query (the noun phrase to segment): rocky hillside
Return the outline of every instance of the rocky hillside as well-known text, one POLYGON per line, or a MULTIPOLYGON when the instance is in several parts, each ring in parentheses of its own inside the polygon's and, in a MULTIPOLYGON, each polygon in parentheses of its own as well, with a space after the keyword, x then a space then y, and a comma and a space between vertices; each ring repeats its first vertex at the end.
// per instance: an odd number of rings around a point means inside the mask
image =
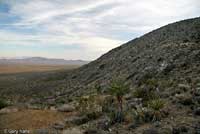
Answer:
POLYGON ((200 69, 200 18, 196 18, 178 22, 162 27, 147 34, 141 37, 128 42, 119 47, 112 50, 91 63, 84 66, 66 75, 66 80, 70 80, 70 82, 76 82, 71 85, 79 85, 83 86, 93 84, 97 82, 103 87, 107 85, 111 79, 119 76, 124 78, 128 82, 132 85, 140 85, 144 79, 153 78, 167 78, 179 80, 186 79, 195 79, 199 77, 200 69))

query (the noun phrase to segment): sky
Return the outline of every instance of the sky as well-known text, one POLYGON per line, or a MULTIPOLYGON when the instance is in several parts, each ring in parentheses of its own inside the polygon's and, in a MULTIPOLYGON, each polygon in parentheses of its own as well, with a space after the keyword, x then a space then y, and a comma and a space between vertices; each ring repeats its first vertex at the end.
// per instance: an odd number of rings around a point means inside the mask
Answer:
POLYGON ((9 58, 16 57, 30 57, 37 56, 51 58, 59 58, 77 60, 75 59, 89 60, 93 60, 112 49, 126 42, 167 24, 181 20, 200 16, 200 0, 0 0, 0 57, 5 57, 9 58))

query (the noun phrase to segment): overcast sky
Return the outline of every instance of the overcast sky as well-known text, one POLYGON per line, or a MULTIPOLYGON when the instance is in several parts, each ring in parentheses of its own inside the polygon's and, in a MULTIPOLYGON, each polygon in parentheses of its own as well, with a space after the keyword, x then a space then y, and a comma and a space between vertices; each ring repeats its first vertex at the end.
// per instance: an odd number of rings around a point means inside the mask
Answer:
POLYGON ((143 34, 166 24, 181 20, 200 16, 200 0, 0 0, 0 57, 11 57, 34 56, 39 56, 53 58, 76 59, 93 60, 110 50, 136 37, 143 35, 143 34))

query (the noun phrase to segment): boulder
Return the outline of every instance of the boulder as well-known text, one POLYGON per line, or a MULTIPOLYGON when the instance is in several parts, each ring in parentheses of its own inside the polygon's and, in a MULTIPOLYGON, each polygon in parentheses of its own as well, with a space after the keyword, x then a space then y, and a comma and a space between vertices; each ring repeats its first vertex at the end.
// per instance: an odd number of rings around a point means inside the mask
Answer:
POLYGON ((86 116, 72 116, 65 119, 65 121, 66 124, 71 124, 80 125, 85 123, 89 121, 88 117, 86 116))
POLYGON ((67 104, 65 104, 57 108, 58 111, 63 112, 71 112, 75 110, 75 107, 71 105, 67 104))
POLYGON ((77 128, 72 128, 64 130, 63 129, 63 133, 61 134, 83 134, 83 131, 81 129, 77 128))
POLYGON ((4 114, 11 113, 18 112, 18 109, 16 108, 12 108, 6 107, 8 108, 4 108, 0 110, 0 114, 4 114))
POLYGON ((49 109, 53 111, 56 111, 56 108, 53 106, 52 105, 49 109))
POLYGON ((54 129, 60 130, 63 130, 65 126, 66 125, 62 122, 58 122, 56 123, 52 126, 54 129))

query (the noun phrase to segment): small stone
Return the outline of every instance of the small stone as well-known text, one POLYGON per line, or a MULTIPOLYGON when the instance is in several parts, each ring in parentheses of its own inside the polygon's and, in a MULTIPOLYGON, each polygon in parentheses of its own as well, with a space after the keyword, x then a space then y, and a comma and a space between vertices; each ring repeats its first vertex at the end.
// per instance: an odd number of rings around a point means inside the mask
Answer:
POLYGON ((0 110, 0 114, 4 114, 11 113, 18 112, 18 109, 16 108, 12 108, 6 107, 8 108, 4 108, 0 110))
POLYGON ((82 130, 78 128, 71 128, 69 129, 63 130, 63 133, 61 134, 83 134, 82 130))
POLYGON ((61 130, 64 129, 65 125, 63 122, 58 122, 54 124, 53 127, 55 129, 61 130))
POLYGON ((152 124, 156 127, 158 127, 162 124, 158 121, 157 121, 152 124))
POLYGON ((97 128, 107 131, 108 131, 111 124, 109 119, 106 118, 104 119, 99 120, 97 124, 97 128))
POLYGON ((157 129, 153 128, 149 128, 149 129, 143 131, 143 134, 159 134, 157 129))
POLYGON ((57 109, 53 106, 52 105, 49 109, 53 111, 55 111, 57 109))
POLYGON ((93 129, 89 129, 87 130, 82 134, 99 134, 98 131, 99 130, 93 129))
POLYGON ((59 111, 62 112, 71 112, 75 110, 75 107, 67 104, 65 104, 56 109, 59 111))
POLYGON ((71 124, 80 125, 85 123, 89 121, 87 117, 88 116, 80 116, 82 117, 76 116, 72 116, 70 117, 65 119, 65 123, 67 124, 71 124))

